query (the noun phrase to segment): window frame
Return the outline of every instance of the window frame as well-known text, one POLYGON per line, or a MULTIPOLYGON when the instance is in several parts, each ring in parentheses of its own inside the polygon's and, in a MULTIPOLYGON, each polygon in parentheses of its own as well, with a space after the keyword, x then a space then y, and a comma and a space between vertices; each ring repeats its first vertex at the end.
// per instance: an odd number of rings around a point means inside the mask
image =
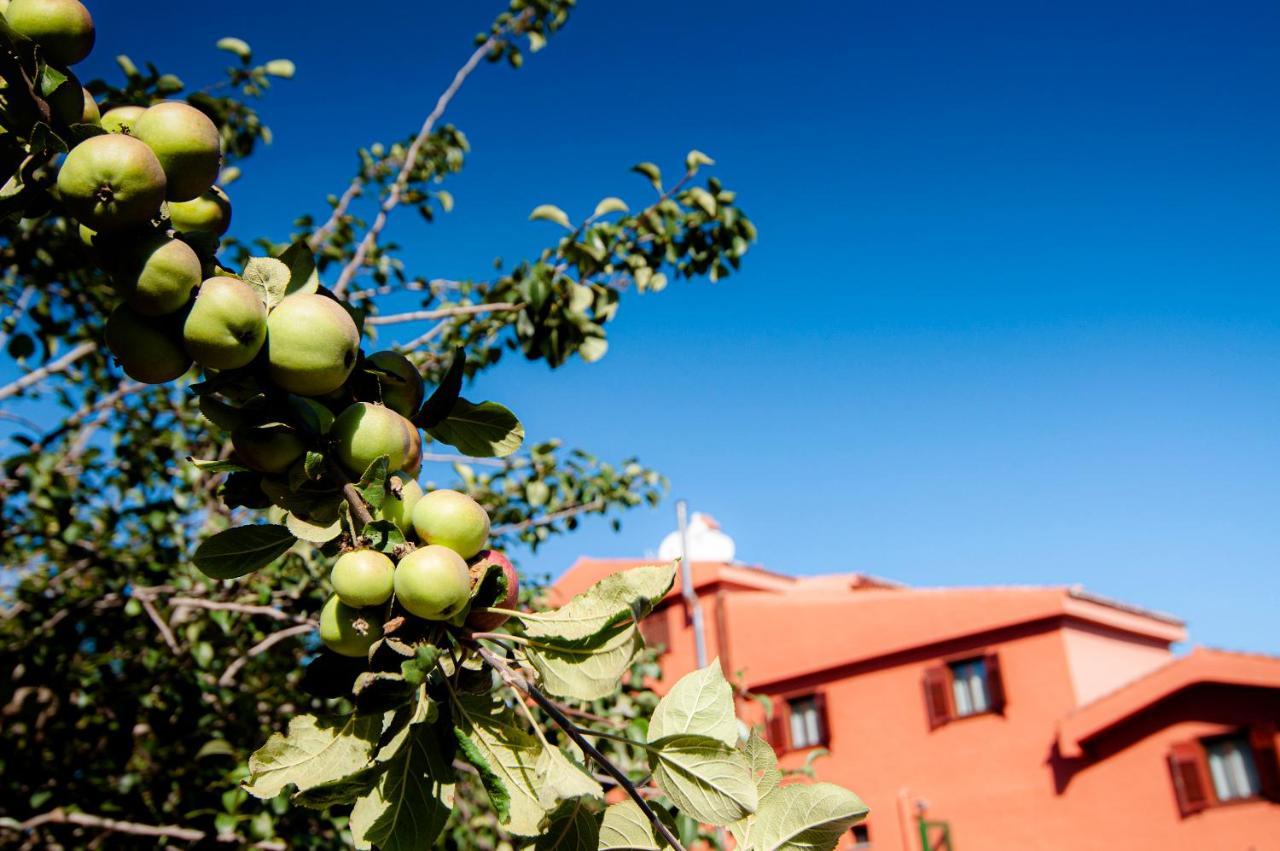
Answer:
POLYGON ((999 649, 995 647, 947 655, 938 658, 924 669, 923 683, 926 714, 931 730, 959 721, 991 715, 1005 716, 1008 701, 999 649), (955 698, 955 666, 979 660, 984 666, 983 677, 986 706, 983 710, 961 714, 957 710, 955 698))
POLYGON ((1259 723, 1172 743, 1166 757, 1171 774, 1175 802, 1183 819, 1211 809, 1265 801, 1280 802, 1280 761, 1276 754, 1276 726, 1272 723, 1259 723), (1220 795, 1209 765, 1209 749, 1213 744, 1232 739, 1238 742, 1252 762, 1252 777, 1257 784, 1254 794, 1223 799, 1220 795), (1193 781, 1201 793, 1198 798, 1186 788, 1186 780, 1193 781))
POLYGON ((779 753, 810 750, 816 748, 829 748, 831 744, 831 732, 826 691, 822 689, 804 689, 770 696, 774 704, 773 717, 767 722, 766 731, 769 743, 779 753), (791 703, 809 699, 814 702, 819 730, 819 737, 816 743, 808 743, 798 747, 794 745, 791 727, 791 703))
POLYGON ((1204 737, 1197 740, 1203 761, 1204 774, 1207 779, 1207 790, 1209 794, 1210 806, 1226 806, 1263 800, 1261 773, 1257 755, 1248 728, 1204 737), (1251 794, 1224 798, 1220 794, 1212 769, 1210 758, 1210 747, 1232 741, 1238 746, 1244 757, 1250 761, 1250 774, 1255 787, 1251 794))

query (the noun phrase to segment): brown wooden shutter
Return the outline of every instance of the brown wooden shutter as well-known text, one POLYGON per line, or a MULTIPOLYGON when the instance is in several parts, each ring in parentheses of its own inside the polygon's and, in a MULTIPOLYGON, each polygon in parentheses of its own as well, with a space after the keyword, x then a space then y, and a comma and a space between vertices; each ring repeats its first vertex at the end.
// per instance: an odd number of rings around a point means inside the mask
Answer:
POLYGON ((789 722, 788 713, 788 706, 786 700, 780 697, 772 698, 773 706, 773 714, 768 725, 768 735, 769 741, 776 751, 783 752, 789 749, 788 726, 789 722))
POLYGON ((926 707, 930 726, 933 730, 947 723, 952 718, 951 701, 951 678, 949 668, 943 664, 926 669, 923 680, 926 707))
POLYGON ((1250 741, 1258 775, 1261 796, 1272 801, 1280 801, 1280 761, 1277 757, 1276 740, 1276 726, 1273 722, 1255 725, 1250 731, 1250 741))
POLYGON ((997 653, 989 653, 984 658, 986 677, 986 687, 990 711, 999 714, 1003 714, 1006 703, 1006 698, 999 657, 997 653))
POLYGON ((830 729, 828 719, 826 694, 823 692, 818 692, 813 695, 818 720, 819 730, 818 744, 825 746, 830 743, 830 729))
POLYGON ((1203 749, 1198 741, 1177 743, 1171 748, 1168 758, 1179 809, 1183 817, 1201 812, 1211 804, 1209 782, 1204 765, 1203 749))

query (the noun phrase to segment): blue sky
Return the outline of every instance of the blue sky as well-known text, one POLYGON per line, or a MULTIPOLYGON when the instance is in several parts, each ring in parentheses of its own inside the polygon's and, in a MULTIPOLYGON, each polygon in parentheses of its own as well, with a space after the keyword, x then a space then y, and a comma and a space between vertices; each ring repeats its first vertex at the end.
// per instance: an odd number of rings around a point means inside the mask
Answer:
MULTIPOLYGON (((406 217, 393 229, 418 274, 483 277, 495 255, 518 259, 557 237, 555 225, 525 222, 535 204, 557 203, 578 219, 606 194, 643 204, 652 190, 627 167, 651 159, 675 174, 688 148, 707 150, 762 234, 738 278, 679 285, 658 296, 625 299, 604 361, 557 371, 510 361, 472 393, 510 404, 535 440, 555 436, 610 458, 634 454, 671 476, 673 492, 720 519, 744 560, 794 574, 859 569, 919 585, 1070 583, 1187 617, 1196 642, 1280 653, 1274 610, 1280 597, 1280 101, 1280 5, 1263 2, 768 4, 658 0, 640 5, 582 0, 567 29, 520 71, 483 67, 448 113, 474 144, 467 170, 450 184, 457 210, 430 228, 406 217)), ((125 51, 203 86, 226 61, 210 47, 223 34, 245 37, 262 57, 289 56, 300 70, 263 105, 277 139, 233 189, 236 236, 285 236, 290 219, 346 185, 357 145, 398 138, 417 126, 500 3, 410 3, 369 0, 327 16, 313 3, 228 1, 204 9, 143 1, 95 5, 100 47, 83 76, 112 72, 110 55, 125 51)), ((644 555, 675 524, 673 501, 627 515, 620 536, 598 521, 521 562, 534 571, 558 572, 578 555, 644 555)))

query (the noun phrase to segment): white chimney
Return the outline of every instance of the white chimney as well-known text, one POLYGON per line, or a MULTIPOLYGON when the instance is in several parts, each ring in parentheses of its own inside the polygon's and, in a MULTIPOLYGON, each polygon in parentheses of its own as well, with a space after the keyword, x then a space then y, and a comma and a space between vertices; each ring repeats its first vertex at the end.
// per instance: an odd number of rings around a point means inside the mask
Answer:
MULTIPOLYGON (((735 544, 732 538, 721 531, 718 523, 709 515, 699 512, 693 512, 688 525, 688 557, 690 561, 721 562, 732 562, 735 555, 735 544)), ((682 550, 679 529, 665 536, 660 546, 658 556, 661 561, 673 560, 682 556, 682 550)))

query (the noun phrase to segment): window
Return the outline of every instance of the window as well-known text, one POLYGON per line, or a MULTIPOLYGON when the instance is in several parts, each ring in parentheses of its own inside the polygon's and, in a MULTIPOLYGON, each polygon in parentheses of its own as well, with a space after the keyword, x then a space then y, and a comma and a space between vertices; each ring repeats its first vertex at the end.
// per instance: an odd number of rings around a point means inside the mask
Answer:
POLYGON ((796 750, 829 744, 825 694, 820 692, 786 699, 776 698, 774 714, 768 725, 769 742, 779 751, 796 750))
POLYGON ((851 831, 852 840, 854 848, 870 848, 871 844, 868 824, 865 823, 854 825, 851 831))
POLYGON ((956 718, 987 712, 989 707, 986 664, 983 658, 950 663, 953 696, 956 718))
POLYGON ((1248 739, 1243 736, 1233 736, 1205 742, 1205 750, 1215 798, 1221 802, 1259 796, 1260 790, 1258 773, 1248 739))
POLYGON ((1280 763, 1276 755, 1276 732, 1273 724, 1261 724, 1250 729, 1229 735, 1173 744, 1168 756, 1174 791, 1179 810, 1184 817, 1195 814, 1215 805, 1258 798, 1280 801, 1280 763))
POLYGON ((998 655, 993 652, 980 656, 960 659, 926 668, 924 679, 925 702, 930 728, 936 728, 956 719, 990 713, 1003 714, 1005 703, 1003 683, 998 655))

